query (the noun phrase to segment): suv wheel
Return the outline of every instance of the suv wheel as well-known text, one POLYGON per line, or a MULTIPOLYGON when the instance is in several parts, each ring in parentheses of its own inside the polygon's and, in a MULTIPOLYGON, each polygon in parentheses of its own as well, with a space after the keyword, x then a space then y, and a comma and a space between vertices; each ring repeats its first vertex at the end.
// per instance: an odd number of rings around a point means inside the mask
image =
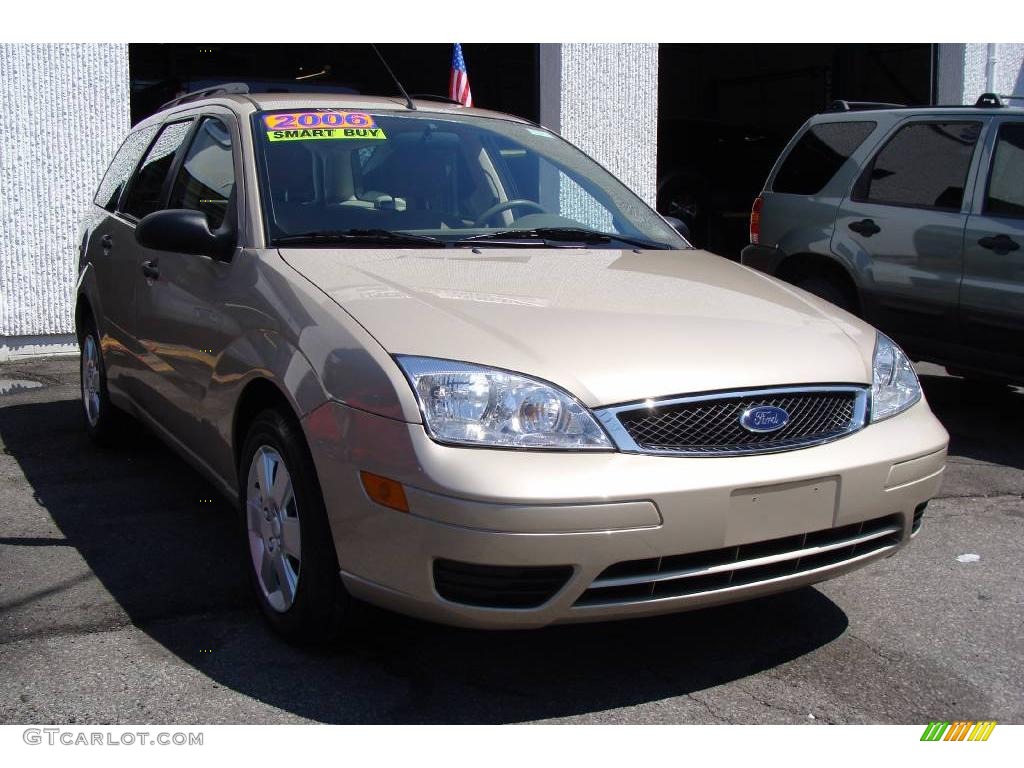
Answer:
POLYGON ((80 389, 87 433, 96 442, 103 445, 110 445, 114 440, 123 412, 111 403, 108 392, 105 368, 95 322, 90 318, 82 329, 79 341, 80 351, 80 389))
POLYGON ((794 285, 818 297, 823 299, 852 314, 856 314, 856 308, 853 299, 845 288, 829 277, 822 275, 811 275, 794 281, 794 285))
POLYGON ((239 475, 242 492, 242 519, 248 552, 250 582, 263 614, 272 627, 290 641, 302 644, 322 643, 338 637, 352 612, 351 599, 344 590, 323 500, 313 464, 300 429, 292 420, 275 410, 265 410, 256 417, 249 428, 242 452, 239 475))

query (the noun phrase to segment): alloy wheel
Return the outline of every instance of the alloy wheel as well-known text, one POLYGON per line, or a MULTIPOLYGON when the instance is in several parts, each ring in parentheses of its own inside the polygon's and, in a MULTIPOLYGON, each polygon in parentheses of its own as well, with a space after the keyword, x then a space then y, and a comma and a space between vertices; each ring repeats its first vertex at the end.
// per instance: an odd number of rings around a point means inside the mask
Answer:
POLYGON ((254 453, 248 472, 246 503, 246 516, 251 559, 255 574, 267 603, 277 612, 286 612, 294 603, 301 570, 301 539, 297 503, 291 478, 282 455, 272 447, 263 444, 254 453))
POLYGON ((94 337, 90 332, 83 341, 81 360, 82 397, 86 415, 90 426, 95 427, 100 419, 100 375, 99 350, 94 337))

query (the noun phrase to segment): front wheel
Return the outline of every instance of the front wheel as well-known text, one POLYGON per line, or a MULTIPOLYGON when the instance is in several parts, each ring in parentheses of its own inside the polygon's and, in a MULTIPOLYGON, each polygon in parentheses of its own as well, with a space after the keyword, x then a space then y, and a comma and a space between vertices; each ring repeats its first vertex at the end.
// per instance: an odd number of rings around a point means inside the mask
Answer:
POLYGON ((243 448, 239 476, 242 493, 242 515, 248 552, 250 582, 263 615, 274 629, 290 641, 301 644, 317 644, 336 639, 342 632, 352 612, 352 602, 341 582, 336 554, 318 479, 301 430, 295 422, 276 410, 267 410, 258 415, 251 424, 243 448))

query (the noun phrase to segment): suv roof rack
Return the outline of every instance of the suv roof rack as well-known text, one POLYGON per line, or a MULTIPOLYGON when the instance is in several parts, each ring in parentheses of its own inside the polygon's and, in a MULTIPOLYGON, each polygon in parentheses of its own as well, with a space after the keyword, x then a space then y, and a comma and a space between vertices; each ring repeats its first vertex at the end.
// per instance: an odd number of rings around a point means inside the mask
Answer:
POLYGON ((880 109, 903 108, 908 105, 895 103, 860 101, 833 100, 826 109, 827 112, 839 112, 865 110, 880 109))
MULTIPOLYGON (((842 112, 879 109, 907 109, 909 105, 893 103, 861 101, 834 100, 825 109, 826 113, 842 112)), ((998 94, 986 92, 981 94, 972 106, 976 108, 1000 108, 1010 106, 1006 103, 1011 100, 1024 100, 1024 95, 1012 95, 998 94)), ((935 105, 923 105, 919 109, 970 109, 972 105, 956 104, 939 104, 935 105)))
POLYGON ((223 94, 249 94, 249 88, 247 84, 239 82, 216 85, 184 94, 161 105, 160 110, 164 109, 204 98, 211 96, 223 94))
POLYGON ((975 107, 1002 107, 1007 106, 1006 101, 1013 100, 1024 100, 1024 95, 1012 95, 998 94, 986 92, 981 94, 975 103, 975 107))

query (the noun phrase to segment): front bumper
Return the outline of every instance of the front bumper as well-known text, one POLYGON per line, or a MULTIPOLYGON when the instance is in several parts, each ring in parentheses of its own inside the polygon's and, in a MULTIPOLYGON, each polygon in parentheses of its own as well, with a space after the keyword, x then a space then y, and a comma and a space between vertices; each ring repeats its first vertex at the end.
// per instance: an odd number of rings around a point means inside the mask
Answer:
MULTIPOLYGON (((625 618, 686 610, 778 592, 836 576, 891 554, 910 540, 914 513, 938 491, 949 437, 923 401, 902 414, 825 445, 783 453, 725 458, 686 458, 615 453, 552 453, 442 446, 429 439, 422 426, 379 417, 331 402, 303 420, 323 490, 343 580, 351 593, 372 603, 431 620, 479 628, 529 628, 555 623, 625 618), (470 605, 441 597, 434 579, 437 563, 469 566, 564 567, 564 583, 536 607, 470 605), (358 479, 360 469, 394 479, 405 485, 410 511, 404 514, 369 501, 358 479), (742 572, 711 561, 727 552, 744 563, 742 572), (617 586, 622 579, 632 579, 625 590, 595 591, 594 583, 617 586), (803 562, 802 568, 775 565, 803 562), (697 585, 679 593, 681 583, 697 585)), ((477 573, 464 576, 479 587, 477 573)))

